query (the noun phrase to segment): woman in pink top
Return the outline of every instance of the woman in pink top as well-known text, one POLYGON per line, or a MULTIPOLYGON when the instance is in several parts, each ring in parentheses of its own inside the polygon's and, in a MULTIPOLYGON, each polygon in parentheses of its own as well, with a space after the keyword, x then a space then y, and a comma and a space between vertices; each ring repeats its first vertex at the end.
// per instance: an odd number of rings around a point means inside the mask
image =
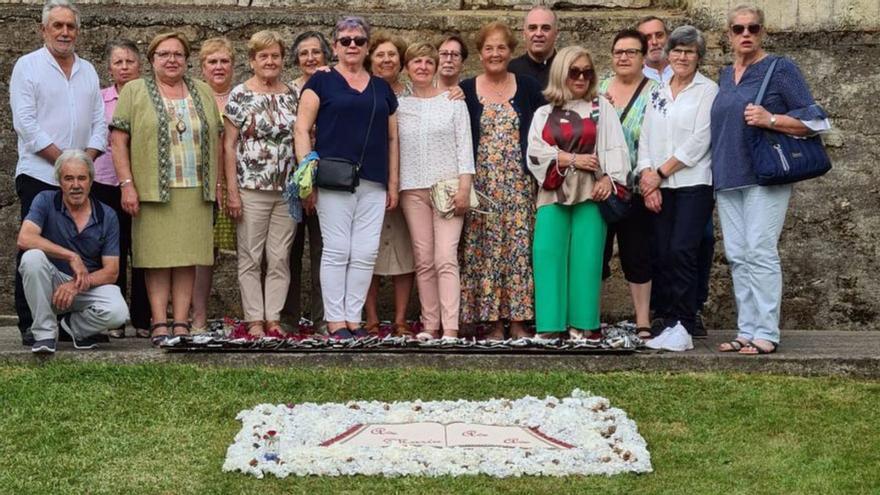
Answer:
MULTIPOLYGON (((120 258, 119 273, 116 284, 126 296, 128 256, 131 250, 131 217, 121 208, 121 192, 112 159, 112 150, 108 141, 106 152, 95 160, 95 178, 90 194, 99 201, 108 205, 117 213, 120 229, 120 258)), ((106 121, 110 123, 118 100, 118 93, 126 83, 140 77, 140 55, 137 45, 129 40, 124 39, 109 42, 106 49, 106 57, 109 62, 109 73, 112 84, 102 90, 106 121)), ((149 337, 149 323, 150 315, 143 269, 132 268, 130 312, 131 320, 137 337, 145 338, 149 337)), ((110 337, 121 338, 125 337, 125 327, 109 330, 110 337)))

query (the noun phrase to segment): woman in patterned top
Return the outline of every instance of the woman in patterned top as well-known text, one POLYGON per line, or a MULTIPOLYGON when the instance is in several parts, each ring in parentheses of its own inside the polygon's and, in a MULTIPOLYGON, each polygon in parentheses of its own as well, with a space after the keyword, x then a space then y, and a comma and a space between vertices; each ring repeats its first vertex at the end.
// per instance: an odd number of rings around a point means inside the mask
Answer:
POLYGON ((238 273, 244 316, 250 336, 257 338, 264 336, 283 337, 280 317, 290 282, 289 262, 290 250, 296 226, 289 214, 287 203, 282 197, 288 173, 295 162, 293 147, 293 129, 296 116, 297 95, 280 78, 284 65, 285 43, 279 33, 267 30, 255 33, 248 43, 249 63, 255 75, 232 90, 226 105, 224 145, 229 215, 239 221, 237 228, 238 254, 238 273), (260 282, 264 252, 266 259, 265 281, 260 282))
POLYGON ((209 85, 186 77, 186 61, 190 52, 188 39, 181 33, 169 32, 154 36, 146 53, 153 67, 153 76, 129 82, 122 89, 110 127, 114 166, 122 189, 122 208, 132 216, 133 266, 144 268, 152 319, 152 341, 156 346, 165 341, 171 332, 175 335, 187 335, 190 327, 188 320, 196 266, 213 264, 212 219, 222 120, 209 85), (168 325, 167 310, 170 295, 174 324, 168 325))
POLYGON ((559 50, 550 68, 548 86, 544 93, 549 103, 536 111, 529 133, 528 157, 530 170, 540 186, 538 194, 533 259, 535 278, 536 330, 543 334, 555 333, 575 339, 600 340, 600 312, 602 260, 607 225, 600 214, 598 204, 610 196, 613 189, 612 181, 623 184, 630 169, 627 144, 615 109, 607 99, 597 95, 597 80, 591 55, 584 47, 572 46, 559 50))
POLYGON ((607 279, 610 275, 609 263, 612 255, 614 238, 617 237, 619 257, 624 276, 629 284, 639 335, 645 337, 650 336, 650 308, 652 269, 652 253, 649 241, 652 229, 652 214, 645 208, 643 197, 639 194, 633 171, 636 169, 638 144, 644 113, 650 95, 657 83, 645 77, 642 72, 647 46, 646 36, 635 30, 628 29, 618 32, 612 43, 613 76, 600 82, 599 92, 608 96, 618 111, 629 150, 631 167, 627 179, 627 185, 633 189, 632 206, 627 217, 609 226, 605 250, 605 265, 602 277, 607 279))
POLYGON ((398 114, 400 141, 400 205, 409 227, 414 255, 422 320, 425 330, 416 337, 424 339, 438 338, 442 327, 443 337, 457 337, 459 328, 460 282, 458 259, 458 246, 465 214, 468 209, 474 166, 468 111, 464 101, 450 101, 446 91, 433 85, 439 59, 437 51, 430 43, 412 44, 405 53, 406 68, 413 85, 411 95, 400 99, 398 114), (431 188, 435 183, 457 178, 458 185, 453 198, 454 215, 443 217, 432 207, 431 188))

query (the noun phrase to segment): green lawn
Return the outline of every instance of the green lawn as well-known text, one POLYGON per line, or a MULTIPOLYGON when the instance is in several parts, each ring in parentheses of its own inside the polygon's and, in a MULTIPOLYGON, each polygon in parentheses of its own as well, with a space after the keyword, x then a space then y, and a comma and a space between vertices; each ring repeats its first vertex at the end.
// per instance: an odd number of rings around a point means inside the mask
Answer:
POLYGON ((125 366, 52 363, 42 366, 0 366, 0 493, 110 493, 114 494, 265 493, 383 493, 502 493, 519 494, 618 493, 635 494, 880 493, 880 383, 845 379, 723 374, 609 374, 408 370, 278 369, 232 369, 175 365, 125 366), (270 475, 263 479, 220 471, 226 449, 240 427, 234 414, 259 403, 316 402, 370 399, 389 400, 516 397, 528 394, 565 396, 578 387, 606 397, 636 420, 652 454, 654 474, 595 477, 494 479, 487 477, 439 478, 275 478, 270 475))

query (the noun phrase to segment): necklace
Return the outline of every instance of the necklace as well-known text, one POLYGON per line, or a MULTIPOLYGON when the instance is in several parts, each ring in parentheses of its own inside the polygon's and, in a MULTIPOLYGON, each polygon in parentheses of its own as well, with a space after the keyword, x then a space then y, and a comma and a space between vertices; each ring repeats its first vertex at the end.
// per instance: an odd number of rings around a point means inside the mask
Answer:
MULTIPOLYGON (((167 114, 172 120, 176 120, 175 129, 181 137, 187 130, 186 122, 183 120, 183 116, 178 111, 175 102, 169 97, 162 95, 166 105, 165 109, 167 114)), ((161 85, 157 85, 161 94, 163 93, 161 85)))
POLYGON ((503 83, 499 87, 499 83, 490 82, 487 77, 487 81, 490 85, 495 87, 495 89, 490 88, 490 92, 494 93, 495 97, 499 98, 504 95, 509 84, 509 75, 506 75, 503 83))

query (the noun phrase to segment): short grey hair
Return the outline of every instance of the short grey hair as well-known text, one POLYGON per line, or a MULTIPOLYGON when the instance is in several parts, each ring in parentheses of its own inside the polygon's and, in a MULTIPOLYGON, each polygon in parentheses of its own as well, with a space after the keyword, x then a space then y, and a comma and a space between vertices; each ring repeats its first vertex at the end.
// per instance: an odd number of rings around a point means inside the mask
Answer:
POLYGON ((83 151, 79 149, 67 149, 69 150, 64 150, 54 163, 54 174, 57 181, 61 183, 61 170, 63 165, 71 161, 79 161, 87 166, 90 180, 92 182, 94 181, 95 171, 93 160, 83 151))
POLYGON ((706 42, 704 37, 698 29, 690 25, 685 25, 677 28, 669 35, 664 51, 665 56, 668 56, 670 51, 679 46, 685 46, 696 45, 698 57, 701 61, 704 57, 706 52, 706 42))
POLYGON ((338 21, 332 33, 333 43, 337 42, 338 34, 341 31, 353 29, 359 29, 363 31, 365 37, 370 38, 370 26, 365 19, 359 16, 347 16, 338 21))
POLYGON ((752 14, 757 18, 758 24, 764 26, 765 20, 764 11, 758 7, 746 4, 740 4, 730 10, 728 14, 728 20, 727 18, 728 27, 732 25, 735 17, 739 14, 744 13, 748 13, 752 14))
POLYGON ((76 28, 79 29, 81 25, 81 19, 80 12, 74 3, 68 0, 47 0, 43 7, 42 12, 41 22, 44 27, 48 26, 49 16, 52 10, 56 8, 65 8, 71 10, 75 17, 76 28))

